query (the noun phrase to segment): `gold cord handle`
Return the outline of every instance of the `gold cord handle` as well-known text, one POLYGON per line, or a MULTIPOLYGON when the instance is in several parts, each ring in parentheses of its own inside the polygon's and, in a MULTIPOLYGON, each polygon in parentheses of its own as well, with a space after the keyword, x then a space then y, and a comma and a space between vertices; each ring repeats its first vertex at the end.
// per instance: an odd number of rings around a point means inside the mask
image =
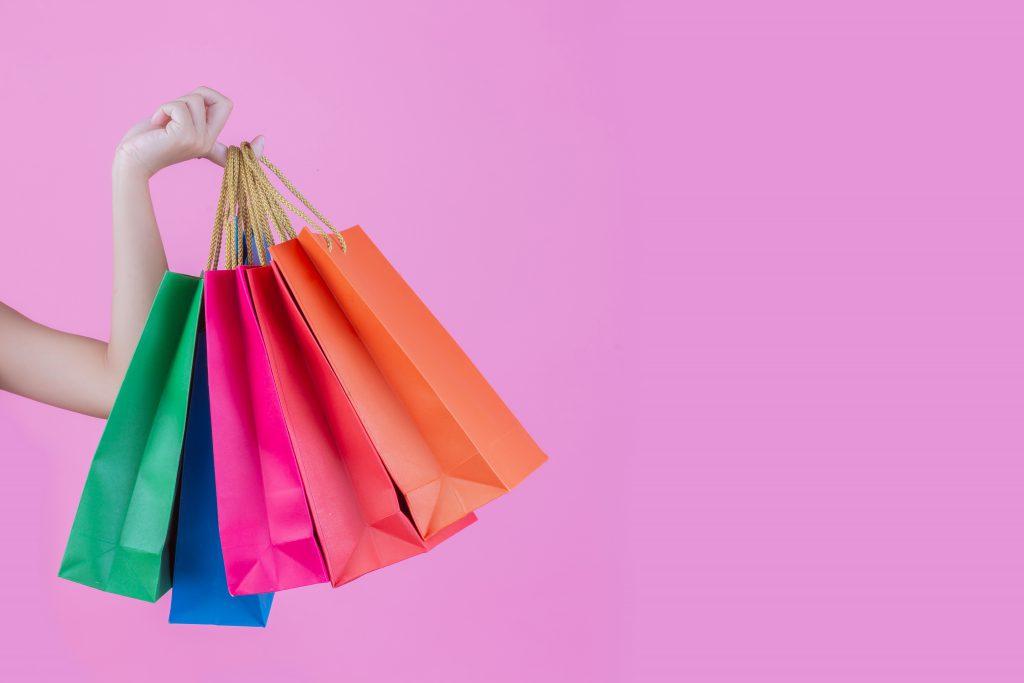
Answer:
POLYGON ((327 229, 333 234, 343 251, 348 250, 344 238, 328 219, 305 197, 277 167, 264 157, 257 157, 249 142, 244 142, 239 146, 229 146, 211 239, 207 270, 218 267, 223 242, 227 252, 225 259, 227 269, 238 267, 242 260, 242 246, 238 241, 252 238, 260 265, 265 263, 264 252, 267 246, 274 243, 271 225, 282 241, 296 238, 296 233, 282 205, 301 218, 313 229, 324 237, 330 250, 333 243, 327 234, 327 229), (282 194, 270 181, 260 165, 261 160, 301 204, 319 219, 320 225, 282 194))
POLYGON ((234 218, 237 214, 237 204, 238 200, 237 183, 239 156, 239 149, 231 146, 227 151, 227 159, 221 185, 211 238, 210 247, 206 269, 210 270, 216 268, 219 263, 222 245, 225 240, 224 235, 227 229, 227 242, 226 246, 228 267, 233 267, 234 259, 237 249, 235 242, 236 236, 236 227, 234 223, 234 218))
POLYGON ((207 264, 207 270, 215 268, 219 265, 222 244, 226 250, 225 267, 229 269, 235 268, 242 264, 246 240, 251 242, 256 259, 260 265, 266 264, 265 249, 273 241, 268 222, 272 220, 283 240, 294 236, 285 218, 284 229, 279 219, 282 212, 273 213, 263 200, 263 195, 254 189, 255 180, 251 176, 251 165, 246 163, 242 148, 232 145, 227 151, 227 158, 215 218, 207 264))
MULTIPOLYGON (((303 205, 319 219, 323 226, 327 227, 335 237, 341 246, 343 251, 347 251, 347 246, 344 238, 331 222, 303 195, 275 164, 262 155, 259 159, 303 205)), ((278 198, 295 213, 301 216, 311 227, 316 224, 311 219, 283 196, 263 175, 267 185, 278 198)), ((321 234, 326 235, 322 226, 316 226, 321 234)), ((255 160, 255 155, 250 148, 251 157, 255 160)), ((330 249, 331 242, 328 238, 327 242, 330 249)))

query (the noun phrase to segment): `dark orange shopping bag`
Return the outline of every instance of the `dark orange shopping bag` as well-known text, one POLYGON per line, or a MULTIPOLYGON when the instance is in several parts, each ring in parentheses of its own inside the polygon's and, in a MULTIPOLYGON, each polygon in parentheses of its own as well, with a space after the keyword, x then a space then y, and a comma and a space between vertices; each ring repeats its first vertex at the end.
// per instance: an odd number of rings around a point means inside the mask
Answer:
MULTIPOLYGON (((288 269, 294 282, 308 281, 304 290, 311 309, 318 290, 320 302, 334 303, 297 241, 291 239, 273 248, 275 264, 246 270, 255 309, 316 530, 332 584, 338 586, 365 573, 421 553, 473 522, 476 516, 471 513, 425 542, 401 508, 396 489, 341 382, 322 352, 290 294, 278 268, 288 269)), ((336 315, 336 321, 348 325, 343 316, 336 315)))
POLYGON ((300 283, 292 280, 281 256, 282 245, 271 249, 330 362, 349 391, 361 419, 409 507, 410 514, 424 538, 428 538, 515 486, 547 459, 545 455, 445 329, 359 227, 341 232, 344 241, 303 230, 297 239, 356 335, 346 334, 337 312, 318 315, 309 310, 300 283))

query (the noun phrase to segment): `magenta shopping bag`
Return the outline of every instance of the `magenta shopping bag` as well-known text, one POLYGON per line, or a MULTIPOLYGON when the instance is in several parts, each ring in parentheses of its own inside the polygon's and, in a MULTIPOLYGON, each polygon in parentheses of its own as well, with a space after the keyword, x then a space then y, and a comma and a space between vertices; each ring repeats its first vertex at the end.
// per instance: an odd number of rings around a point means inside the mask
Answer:
POLYGON ((249 291, 244 268, 206 272, 205 307, 213 446, 218 518, 228 589, 232 595, 267 593, 327 581, 325 566, 314 533, 305 494, 249 291))

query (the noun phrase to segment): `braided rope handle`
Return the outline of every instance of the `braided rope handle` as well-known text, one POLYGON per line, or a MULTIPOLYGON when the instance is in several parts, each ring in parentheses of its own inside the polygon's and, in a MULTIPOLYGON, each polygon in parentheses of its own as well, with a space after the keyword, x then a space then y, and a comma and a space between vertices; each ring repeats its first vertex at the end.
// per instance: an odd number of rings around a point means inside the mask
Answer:
POLYGON ((232 147, 227 150, 227 159, 221 185, 211 238, 206 270, 215 269, 219 263, 225 230, 227 228, 227 240, 226 246, 228 267, 232 267, 237 253, 236 238, 236 225, 234 219, 237 215, 238 196, 237 191, 237 183, 239 156, 239 148, 232 147))
POLYGON ((242 144, 241 151, 242 189, 247 200, 251 200, 256 209, 254 229, 266 237, 270 237, 270 226, 273 225, 282 241, 293 239, 296 235, 287 216, 267 188, 271 186, 260 168, 254 152, 248 142, 242 144))
POLYGON ((258 181, 252 175, 253 164, 247 163, 242 147, 232 146, 227 149, 227 157, 214 222, 206 270, 219 266, 222 244, 226 252, 225 267, 231 269, 243 264, 246 241, 251 240, 259 265, 266 265, 265 248, 274 241, 269 228, 271 220, 283 239, 289 239, 295 235, 283 212, 277 207, 270 207, 264 199, 264 194, 257 190, 258 181))
MULTIPOLYGON (((343 251, 347 251, 347 245, 344 238, 337 229, 297 188, 276 165, 264 156, 260 156, 258 161, 263 163, 281 182, 293 196, 319 220, 322 225, 318 225, 310 217, 291 202, 274 186, 260 168, 260 174, 264 181, 266 189, 280 202, 286 206, 294 213, 303 218, 309 226, 325 237, 329 249, 332 248, 332 243, 324 227, 331 232, 341 247, 343 251)), ((257 159, 250 147, 250 163, 257 159)))
POLYGON ((283 242, 295 238, 296 233, 282 205, 301 218, 316 232, 324 237, 329 250, 333 244, 326 230, 333 234, 343 251, 348 251, 345 239, 334 226, 294 185, 277 167, 264 157, 257 157, 249 142, 244 142, 239 146, 229 146, 214 222, 206 270, 216 268, 220 259, 222 243, 225 243, 227 269, 238 267, 242 261, 242 245, 249 236, 255 241, 258 263, 265 266, 264 251, 267 245, 274 243, 273 228, 283 242), (293 196, 320 220, 320 225, 282 194, 267 176, 260 164, 261 162, 274 173, 293 196))

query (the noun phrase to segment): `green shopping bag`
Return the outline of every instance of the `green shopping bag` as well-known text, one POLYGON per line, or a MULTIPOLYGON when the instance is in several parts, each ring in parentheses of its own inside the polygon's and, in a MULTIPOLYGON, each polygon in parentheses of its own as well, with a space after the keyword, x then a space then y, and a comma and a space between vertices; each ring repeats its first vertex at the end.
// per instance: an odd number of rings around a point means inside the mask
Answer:
POLYGON ((59 572, 60 577, 109 592, 154 602, 170 588, 175 506, 198 320, 202 298, 201 279, 170 272, 164 275, 140 339, 93 458, 59 572))

